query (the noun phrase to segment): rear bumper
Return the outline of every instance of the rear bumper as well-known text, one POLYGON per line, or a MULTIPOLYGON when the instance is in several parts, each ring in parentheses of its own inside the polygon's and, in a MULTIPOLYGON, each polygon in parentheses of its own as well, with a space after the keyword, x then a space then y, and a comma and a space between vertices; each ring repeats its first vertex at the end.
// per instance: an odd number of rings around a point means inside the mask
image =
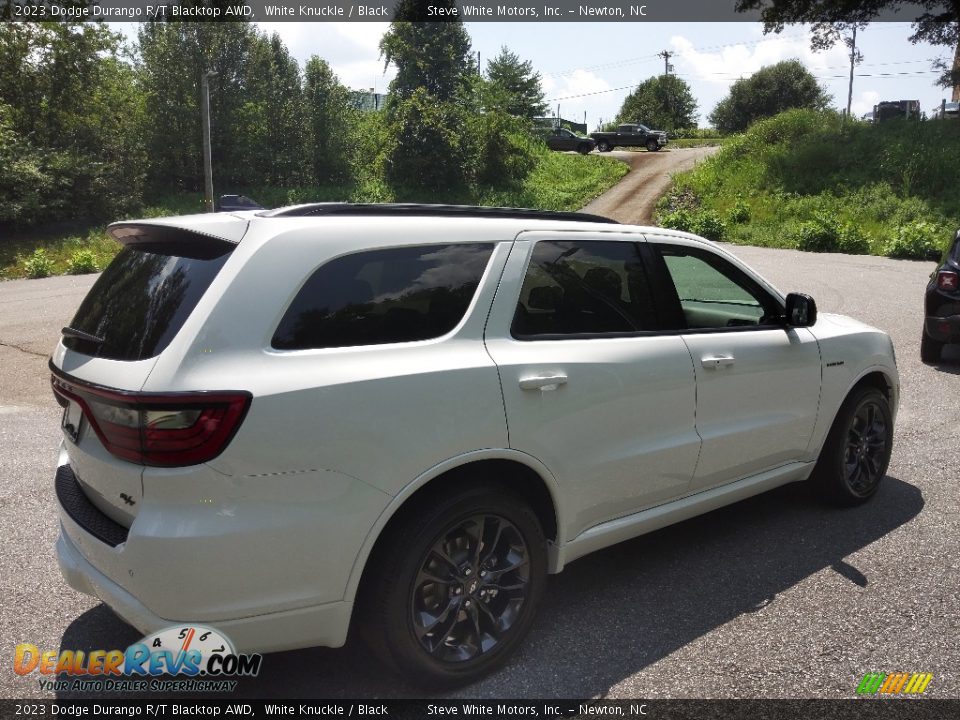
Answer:
POLYGON ((244 652, 266 652, 317 646, 339 647, 346 641, 354 599, 346 591, 361 545, 389 498, 354 479, 327 471, 310 471, 267 479, 226 476, 204 466, 174 470, 151 480, 156 485, 140 499, 138 514, 128 529, 112 521, 89 501, 62 452, 56 482, 61 529, 56 551, 61 571, 69 586, 100 599, 130 624, 147 634, 177 623, 200 623, 220 629, 244 652))
POLYGON ((927 336, 938 342, 947 343, 960 343, 960 315, 954 315, 945 317, 926 317, 924 326, 927 336))
MULTIPOLYGON (((298 610, 218 621, 214 625, 231 640, 238 652, 267 652, 317 646, 339 647, 345 644, 353 603, 342 601, 298 610)), ((84 558, 62 527, 56 545, 57 560, 63 577, 72 588, 101 600, 128 623, 147 635, 175 624, 193 622, 188 618, 162 618, 151 611, 122 587, 105 576, 84 558)))

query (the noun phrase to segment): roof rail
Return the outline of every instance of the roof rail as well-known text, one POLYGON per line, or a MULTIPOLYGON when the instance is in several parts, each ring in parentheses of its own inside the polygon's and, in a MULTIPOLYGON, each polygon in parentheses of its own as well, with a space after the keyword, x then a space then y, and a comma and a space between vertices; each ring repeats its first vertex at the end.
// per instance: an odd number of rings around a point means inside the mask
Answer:
POLYGON ((408 203, 360 203, 322 202, 285 207, 258 213, 259 217, 303 217, 327 215, 410 216, 416 215, 535 219, 560 220, 620 224, 615 220, 602 216, 578 212, 554 211, 520 208, 408 203))

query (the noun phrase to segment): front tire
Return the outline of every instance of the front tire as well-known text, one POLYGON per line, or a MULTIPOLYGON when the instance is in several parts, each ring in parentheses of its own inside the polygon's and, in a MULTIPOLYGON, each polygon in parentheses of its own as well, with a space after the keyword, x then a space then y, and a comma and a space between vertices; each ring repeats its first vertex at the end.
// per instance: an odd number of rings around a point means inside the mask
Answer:
POLYGON ((813 475, 815 486, 821 498, 836 505, 850 507, 862 504, 876 494, 888 467, 893 441, 893 422, 888 399, 883 393, 873 387, 863 387, 853 392, 844 402, 839 411, 822 450, 813 475))
POLYGON ((591 152, 591 148, 589 144, 585 143, 581 143, 577 148, 577 152, 583 155, 589 154, 591 152))
POLYGON ((546 539, 536 515, 522 499, 495 485, 482 485, 455 492, 414 509, 384 541, 382 554, 374 560, 370 582, 365 584, 361 600, 362 631, 375 653, 401 674, 420 686, 447 687, 469 683, 491 672, 504 663, 529 631, 546 581, 546 539))
POLYGON ((604 140, 600 140, 597 144, 597 150, 602 153, 609 152, 612 148, 608 141, 604 140))
POLYGON ((933 364, 939 362, 941 359, 944 343, 936 341, 929 337, 925 329, 922 333, 920 348, 921 361, 926 364, 933 364))
POLYGON ((660 147, 656 139, 647 140, 646 147, 649 152, 654 152, 658 151, 660 147))

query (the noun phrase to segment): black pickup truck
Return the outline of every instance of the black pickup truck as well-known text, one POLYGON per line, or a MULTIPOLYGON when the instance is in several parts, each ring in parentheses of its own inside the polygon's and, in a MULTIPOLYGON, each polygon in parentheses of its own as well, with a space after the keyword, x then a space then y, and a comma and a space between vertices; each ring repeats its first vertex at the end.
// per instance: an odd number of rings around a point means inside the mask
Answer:
POLYGON ((642 124, 623 124, 618 126, 616 132, 597 132, 591 133, 591 137, 596 141, 596 147, 599 152, 607 152, 616 147, 646 147, 650 152, 657 151, 668 143, 666 131, 653 130, 642 124))

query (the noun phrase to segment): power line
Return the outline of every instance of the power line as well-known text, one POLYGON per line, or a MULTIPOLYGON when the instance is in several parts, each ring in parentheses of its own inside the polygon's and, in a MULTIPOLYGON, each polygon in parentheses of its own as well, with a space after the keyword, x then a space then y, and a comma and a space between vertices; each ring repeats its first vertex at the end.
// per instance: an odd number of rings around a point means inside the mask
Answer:
MULTIPOLYGON (((855 77, 886 79, 907 76, 916 77, 932 75, 939 75, 938 71, 919 71, 888 73, 856 73, 855 77)), ((555 102, 599 95, 624 90, 635 90, 640 83, 628 85, 596 91, 571 95, 549 99, 545 102, 555 102)), ((815 75, 815 79, 837 79, 846 78, 847 74, 839 74, 835 75, 815 75)), ((737 73, 710 73, 711 76, 733 78, 742 77, 737 73)), ((695 77, 688 74, 674 74, 679 77, 695 77)))
MULTIPOLYGON (((652 61, 656 58, 662 57, 662 52, 648 55, 633 57, 592 66, 588 66, 553 72, 543 72, 542 74, 554 77, 564 77, 578 72, 585 71, 608 69, 633 64, 652 61)), ((775 40, 792 40, 809 37, 806 33, 791 35, 779 35, 774 38, 766 37, 755 40, 722 44, 691 49, 698 52, 703 52, 740 46, 747 47, 775 40)))

